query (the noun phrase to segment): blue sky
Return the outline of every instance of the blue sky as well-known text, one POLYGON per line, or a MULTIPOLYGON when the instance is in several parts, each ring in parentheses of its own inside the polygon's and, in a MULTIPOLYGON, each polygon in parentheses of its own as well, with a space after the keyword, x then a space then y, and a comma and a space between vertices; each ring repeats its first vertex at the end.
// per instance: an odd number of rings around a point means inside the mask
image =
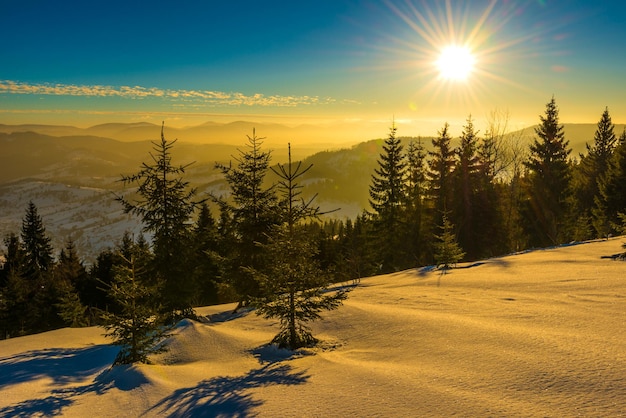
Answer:
POLYGON ((513 126, 535 123, 554 94, 564 122, 596 122, 607 105, 615 122, 626 122, 626 23, 626 5, 620 1, 534 0, 268 1, 183 1, 177 2, 0 0, 3 19, 0 30, 3 45, 0 57, 0 123, 55 123, 82 126, 94 123, 171 120, 173 124, 190 125, 216 120, 265 118, 294 124, 304 121, 361 120, 405 121, 414 131, 405 133, 428 135, 445 120, 461 125, 470 113, 479 122, 496 109, 508 112, 513 126), (450 44, 467 44, 476 58, 475 68, 467 80, 458 83, 440 79, 434 64, 441 49, 450 44))

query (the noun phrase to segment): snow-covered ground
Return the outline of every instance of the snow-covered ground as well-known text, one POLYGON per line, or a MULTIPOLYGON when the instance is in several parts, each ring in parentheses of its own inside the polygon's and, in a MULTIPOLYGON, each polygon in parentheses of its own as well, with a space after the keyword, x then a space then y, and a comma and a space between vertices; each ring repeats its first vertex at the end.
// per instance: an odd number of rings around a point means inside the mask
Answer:
POLYGON ((182 321, 169 341, 170 352, 154 357, 154 364, 110 368, 117 350, 109 345, 100 328, 64 329, 0 342, 0 416, 140 417, 181 417, 246 416, 285 417, 374 416, 505 416, 509 417, 626 416, 626 263, 600 257, 621 252, 622 237, 610 240, 529 252, 460 266, 446 275, 428 268, 363 279, 342 307, 325 315, 325 320, 314 325, 315 334, 324 341, 318 348, 292 353, 264 346, 277 331, 277 324, 250 314, 230 316, 233 305, 202 308, 198 312, 213 319, 206 323, 182 321))

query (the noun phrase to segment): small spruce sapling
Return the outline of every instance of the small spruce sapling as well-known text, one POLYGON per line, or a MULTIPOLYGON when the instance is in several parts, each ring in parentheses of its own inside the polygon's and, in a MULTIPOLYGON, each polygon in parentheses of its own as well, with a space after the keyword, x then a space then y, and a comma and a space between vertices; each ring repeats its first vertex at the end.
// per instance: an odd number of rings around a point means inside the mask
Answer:
POLYGON ((166 347, 160 343, 168 336, 168 328, 163 327, 158 319, 158 311, 153 304, 155 296, 153 288, 147 286, 141 279, 141 268, 137 262, 134 254, 127 258, 121 255, 124 263, 115 267, 115 277, 108 290, 109 296, 118 306, 117 313, 107 312, 103 315, 105 335, 113 337, 113 344, 122 347, 113 364, 149 363, 149 355, 166 351, 166 347))
POLYGON ((439 268, 444 272, 453 267, 458 262, 462 260, 465 254, 457 242, 454 232, 454 225, 450 222, 446 213, 443 214, 443 224, 439 227, 442 231, 441 235, 435 235, 435 238, 439 241, 435 243, 435 253, 434 255, 437 266, 439 268))

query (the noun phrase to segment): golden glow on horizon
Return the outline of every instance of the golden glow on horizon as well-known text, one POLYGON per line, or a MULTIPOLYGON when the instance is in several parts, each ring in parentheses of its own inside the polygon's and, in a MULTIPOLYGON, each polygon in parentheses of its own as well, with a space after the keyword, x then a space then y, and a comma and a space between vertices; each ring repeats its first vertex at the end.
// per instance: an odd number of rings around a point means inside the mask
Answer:
POLYGON ((436 63, 441 77, 448 80, 457 81, 466 81, 474 68, 475 61, 476 61, 469 48, 455 45, 450 45, 443 49, 436 63))

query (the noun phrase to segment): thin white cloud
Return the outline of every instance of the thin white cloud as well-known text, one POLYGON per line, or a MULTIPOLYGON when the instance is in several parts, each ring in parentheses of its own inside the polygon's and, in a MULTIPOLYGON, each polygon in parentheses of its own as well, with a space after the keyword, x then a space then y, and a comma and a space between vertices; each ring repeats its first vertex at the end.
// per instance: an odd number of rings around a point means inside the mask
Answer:
POLYGON ((327 97, 323 98, 316 96, 291 96, 255 94, 249 95, 239 92, 227 92, 204 90, 186 90, 162 89, 154 87, 129 86, 84 85, 62 84, 51 84, 45 83, 35 84, 6 80, 0 80, 0 94, 44 95, 61 96, 112 97, 137 99, 148 98, 159 98, 205 105, 211 107, 226 106, 267 107, 290 107, 314 105, 321 105, 335 103, 335 99, 327 97))

